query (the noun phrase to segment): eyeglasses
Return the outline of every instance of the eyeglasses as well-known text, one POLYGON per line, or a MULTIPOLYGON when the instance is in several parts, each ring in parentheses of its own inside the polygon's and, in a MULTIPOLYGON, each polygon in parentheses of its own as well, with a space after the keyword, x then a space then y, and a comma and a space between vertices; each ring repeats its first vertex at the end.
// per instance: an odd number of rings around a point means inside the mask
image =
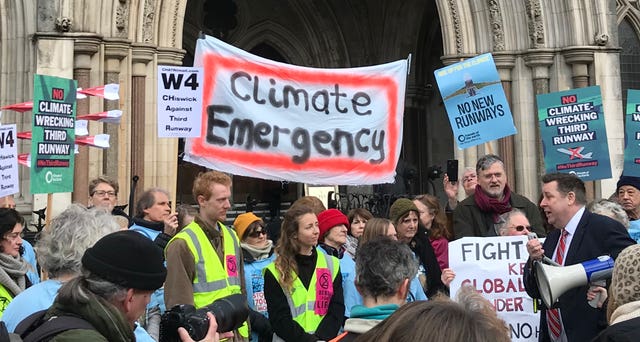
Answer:
POLYGON ((531 230, 531 226, 517 225, 519 226, 513 226, 512 229, 513 227, 516 231, 521 232, 525 230, 525 229, 529 231, 531 230))
POLYGON ((248 234, 249 237, 255 238, 259 237, 259 236, 264 234, 266 237, 267 233, 266 230, 262 229, 260 230, 256 230, 248 234))
POLYGON ((473 180, 477 178, 477 176, 475 175, 471 175, 463 177, 462 181, 464 182, 468 182, 473 180))
POLYGON ((108 195, 110 197, 116 197, 116 195, 117 195, 115 191, 110 191, 98 190, 93 193, 93 195, 102 196, 108 195))

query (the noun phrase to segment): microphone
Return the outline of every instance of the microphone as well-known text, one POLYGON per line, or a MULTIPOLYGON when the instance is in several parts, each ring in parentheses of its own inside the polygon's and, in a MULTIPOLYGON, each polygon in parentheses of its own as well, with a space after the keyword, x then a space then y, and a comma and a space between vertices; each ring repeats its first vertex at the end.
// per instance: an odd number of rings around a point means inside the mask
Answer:
MULTIPOLYGON (((544 255, 543 254, 542 261, 542 262, 550 265, 557 266, 562 266, 554 261, 548 257, 544 255)), ((528 238, 528 240, 538 239, 537 235, 535 232, 531 232, 527 234, 528 238)))

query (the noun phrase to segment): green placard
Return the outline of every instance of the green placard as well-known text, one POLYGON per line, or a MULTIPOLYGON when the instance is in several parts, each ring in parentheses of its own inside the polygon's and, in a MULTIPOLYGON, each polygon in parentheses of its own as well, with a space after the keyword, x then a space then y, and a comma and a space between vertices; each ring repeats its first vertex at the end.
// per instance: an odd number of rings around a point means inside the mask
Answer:
POLYGON ((34 75, 34 93, 33 104, 30 182, 32 194, 73 192, 75 130, 77 84, 75 80, 43 75, 34 75))
POLYGON ((600 86, 593 86, 537 95, 539 125, 543 148, 546 173, 558 172, 574 174, 584 181, 588 181, 611 178, 611 167, 600 86))

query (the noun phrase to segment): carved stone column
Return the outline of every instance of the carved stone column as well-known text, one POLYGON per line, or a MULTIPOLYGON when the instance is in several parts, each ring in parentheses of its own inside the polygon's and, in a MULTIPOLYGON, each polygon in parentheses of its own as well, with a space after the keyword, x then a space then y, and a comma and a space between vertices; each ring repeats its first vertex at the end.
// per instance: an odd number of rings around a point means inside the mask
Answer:
MULTIPOLYGON (((130 113, 124 112, 120 126, 113 124, 105 124, 103 128, 103 132, 110 135, 110 142, 111 148, 105 150, 103 161, 102 173, 106 175, 122 184, 119 177, 119 167, 117 167, 120 154, 120 147, 127 140, 120 136, 120 131, 130 120, 130 113)), ((104 84, 114 83, 119 84, 120 78, 121 63, 122 59, 128 56, 131 43, 127 40, 114 38, 104 38, 105 57, 104 80, 104 84)), ((120 106, 123 101, 122 96, 120 101, 105 101, 104 108, 105 111, 120 109, 120 106)), ((127 190, 121 187, 119 198, 123 199, 122 195, 126 195, 123 190, 127 190)), ((121 90, 124 85, 121 84, 121 90)))
MULTIPOLYGON (((549 81, 550 79, 549 68, 554 62, 554 53, 552 50, 540 49, 529 50, 529 51, 524 57, 525 63, 532 71, 532 82, 535 95, 548 93, 550 88, 549 81)), ((537 199, 540 190, 539 181, 539 177, 545 172, 543 152, 541 148, 541 138, 537 112, 537 103, 534 95, 534 107, 532 112, 528 114, 528 118, 523 116, 522 121, 526 121, 533 129, 535 133, 535 137, 527 142, 523 142, 524 145, 533 141, 534 146, 539 146, 535 150, 534 164, 530 167, 535 170, 535 179, 529 182, 528 189, 519 188, 517 192, 524 193, 530 193, 533 200, 537 199)), ((523 125, 523 131, 527 131, 526 125, 523 125)), ((524 157, 523 160, 516 161, 524 164, 524 157)), ((526 165, 522 165, 522 169, 527 169, 526 165)))
MULTIPOLYGON (((498 52, 493 54, 494 61, 498 70, 500 77, 507 101, 510 107, 513 107, 511 95, 512 91, 512 77, 511 72, 515 64, 515 56, 509 53, 504 53, 498 52)), ((499 155, 503 158, 505 165, 505 169, 508 181, 512 189, 516 189, 517 179, 515 175, 515 162, 514 135, 498 139, 499 155)))
POLYGON ((183 64, 182 63, 184 56, 186 52, 184 49, 180 49, 167 47, 157 47, 157 65, 175 65, 179 66, 183 64))
POLYGON ((131 93, 131 123, 130 127, 131 133, 131 176, 139 176, 139 181, 135 190, 138 195, 145 186, 144 179, 145 149, 145 142, 146 86, 147 64, 152 61, 155 51, 155 47, 147 44, 132 44, 132 68, 131 93))
POLYGON ((588 87, 590 85, 589 80, 589 65, 593 63, 594 57, 594 51, 588 47, 576 47, 567 49, 563 52, 566 62, 572 66, 572 79, 574 88, 588 87))
MULTIPOLYGON (((79 37, 75 39, 74 46, 74 79, 77 80, 79 88, 87 88, 91 87, 90 77, 91 67, 91 57, 99 50, 100 38, 93 36, 79 37)), ((75 157, 74 176, 74 190, 72 196, 72 201, 77 203, 88 204, 89 160, 89 148, 86 146, 78 146, 79 152, 75 157)), ((78 115, 89 114, 90 109, 89 104, 89 98, 77 101, 76 114, 78 115)))
MULTIPOLYGON (((589 78, 589 65, 593 63, 594 57, 594 51, 588 47, 574 47, 565 50, 564 53, 566 63, 571 65, 572 71, 573 88, 578 88, 587 87, 590 85, 589 78)), ((596 185, 594 181, 585 182, 587 201, 592 201, 595 197, 595 189, 596 185)))

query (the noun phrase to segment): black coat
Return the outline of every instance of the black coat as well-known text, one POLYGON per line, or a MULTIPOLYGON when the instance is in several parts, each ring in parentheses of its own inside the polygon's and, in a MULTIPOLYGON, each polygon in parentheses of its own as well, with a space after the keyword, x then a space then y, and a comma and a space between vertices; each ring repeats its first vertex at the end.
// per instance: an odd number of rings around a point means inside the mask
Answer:
MULTIPOLYGON (((629 235, 626 229, 618 222, 607 217, 591 213, 585 210, 576 229, 565 258, 565 266, 576 264, 596 258, 602 255, 610 255, 614 260, 623 249, 636 243, 629 235)), ((606 309, 597 309, 590 307, 586 299, 586 294, 589 286, 585 285, 568 290, 559 297, 558 309, 560 309, 566 334, 569 341, 589 341, 607 326, 606 319, 606 309)), ((541 298, 540 293, 532 269, 532 263, 529 259, 523 275, 526 291, 532 298, 537 299, 541 298)), ((543 245, 544 252, 547 257, 552 258, 560 235, 560 229, 550 232, 543 245)), ((546 318, 546 309, 542 303, 540 317, 540 330, 539 341, 550 341, 546 318)))
POLYGON ((433 297, 438 291, 448 294, 448 288, 442 283, 441 276, 441 270, 434 251, 428 236, 429 232, 420 224, 417 232, 413 239, 409 242, 409 246, 411 249, 419 259, 420 264, 426 269, 426 275, 427 289, 425 293, 428 298, 433 297))
MULTIPOLYGON (((453 228, 456 239, 468 236, 481 237, 496 236, 497 234, 494 228, 493 218, 493 214, 481 211, 475 201, 475 193, 458 204, 453 213, 453 228)), ((542 218, 536 204, 535 204, 525 197, 511 191, 510 203, 511 207, 519 209, 523 211, 531 224, 531 231, 536 233, 540 237, 546 236, 543 226, 542 218)))
POLYGON ((592 340, 592 342, 633 342, 640 341, 640 317, 635 318, 617 323, 610 326, 600 333, 597 337, 592 340))

